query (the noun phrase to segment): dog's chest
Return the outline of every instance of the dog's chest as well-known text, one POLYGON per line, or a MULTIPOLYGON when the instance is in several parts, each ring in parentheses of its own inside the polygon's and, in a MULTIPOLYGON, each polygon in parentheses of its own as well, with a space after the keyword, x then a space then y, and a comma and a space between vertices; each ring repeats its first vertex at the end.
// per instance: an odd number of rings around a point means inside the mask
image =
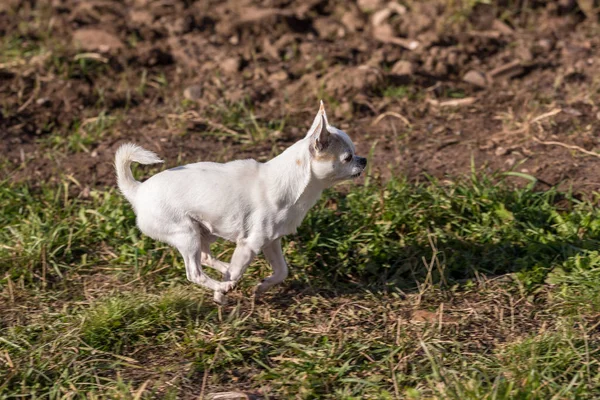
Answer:
POLYGON ((277 221, 275 224, 275 236, 279 237, 290 234, 295 233, 297 229, 301 224, 306 215, 310 209, 316 202, 319 196, 312 196, 301 198, 293 205, 285 209, 279 210, 277 221))

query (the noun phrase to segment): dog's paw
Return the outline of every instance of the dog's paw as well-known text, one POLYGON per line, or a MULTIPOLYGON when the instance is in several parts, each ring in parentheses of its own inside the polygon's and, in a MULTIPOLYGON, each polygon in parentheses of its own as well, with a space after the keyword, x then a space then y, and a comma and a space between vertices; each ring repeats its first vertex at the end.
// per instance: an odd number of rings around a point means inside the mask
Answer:
POLYGON ((216 303, 220 305, 226 305, 227 303, 227 299, 226 295, 222 292, 215 291, 214 293, 213 300, 216 303))
POLYGON ((264 280, 254 288, 254 294, 255 296, 259 296, 268 290, 270 287, 266 279, 264 280))
POLYGON ((226 293, 232 290, 235 286, 235 282, 233 281, 227 281, 223 282, 220 282, 220 292, 226 293))

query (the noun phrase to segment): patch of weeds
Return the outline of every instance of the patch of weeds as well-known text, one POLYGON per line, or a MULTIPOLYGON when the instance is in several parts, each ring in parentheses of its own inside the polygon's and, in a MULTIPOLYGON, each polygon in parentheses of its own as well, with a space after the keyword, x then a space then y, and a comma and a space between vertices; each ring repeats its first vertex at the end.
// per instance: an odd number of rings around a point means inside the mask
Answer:
POLYGON ((217 121, 228 129, 226 131, 213 126, 209 134, 222 137, 229 137, 242 143, 259 143, 267 141, 271 139, 275 132, 282 132, 285 127, 286 121, 286 116, 283 116, 279 119, 269 116, 269 120, 265 120, 261 117, 257 116, 253 108, 245 101, 241 101, 234 104, 211 106, 206 117, 217 121))
POLYGON ((143 69, 136 91, 139 96, 145 96, 149 88, 155 89, 159 91, 164 89, 168 87, 168 81, 166 76, 163 72, 153 75, 149 75, 147 69, 143 69))
POLYGON ((409 85, 403 85, 389 84, 377 90, 378 95, 384 97, 394 99, 407 99, 413 101, 422 100, 423 94, 417 87, 409 85))
POLYGON ((199 316, 206 314, 211 307, 205 306, 200 299, 192 297, 188 294, 174 291, 158 296, 136 294, 121 296, 114 296, 100 301, 82 315, 81 337, 87 343, 95 348, 119 354, 140 344, 151 342, 156 344, 167 338, 161 335, 171 331, 168 336, 174 339, 173 332, 175 326, 184 325, 193 321, 199 316))
POLYGON ((109 71, 109 67, 107 64, 107 60, 87 57, 77 57, 72 61, 70 61, 67 74, 68 79, 83 79, 92 82, 102 75, 105 74, 109 71))
POLYGON ((40 53, 41 49, 39 43, 33 40, 28 39, 21 36, 10 35, 6 35, 0 39, 0 62, 5 63, 15 63, 15 65, 40 53))
MULTIPOLYGON (((135 218, 132 210, 115 191, 98 192, 93 190, 88 201, 69 197, 69 186, 66 182, 63 187, 51 189, 47 187, 35 192, 24 186, 3 185, 0 190, 0 238, 0 289, 6 286, 8 280, 22 282, 23 287, 51 288, 69 285, 70 277, 84 271, 93 272, 102 267, 108 268, 126 262, 127 268, 123 269, 125 275, 142 273, 162 259, 172 263, 174 253, 167 247, 156 246, 156 243, 140 236, 135 225, 135 218)), ((119 273, 121 268, 114 270, 119 273)))
POLYGON ((407 86, 388 86, 383 89, 383 97, 396 98, 405 98, 409 96, 410 94, 410 88, 407 86))
POLYGON ((548 276, 546 282, 550 284, 558 286, 557 299, 561 301, 560 308, 562 313, 574 315, 578 315, 582 312, 591 313, 596 313, 600 311, 600 280, 600 251, 592 251, 582 254, 577 254, 567 259, 561 266, 557 266, 548 276))
POLYGON ((74 121, 69 131, 64 136, 57 132, 44 139, 50 146, 56 149, 67 150, 73 152, 78 152, 82 151, 89 153, 90 147, 96 144, 110 133, 110 130, 118 118, 112 115, 108 115, 106 111, 102 111, 97 117, 90 118, 83 121, 74 121))
POLYGON ((329 191, 327 202, 323 202, 310 213, 294 239, 294 248, 287 251, 292 264, 308 266, 306 279, 314 283, 316 278, 323 282, 344 280, 374 286, 390 284, 402 286, 429 277, 442 282, 448 279, 464 279, 480 274, 498 274, 516 272, 527 288, 533 288, 544 281, 546 274, 569 258, 578 254, 585 255, 600 245, 599 211, 589 205, 572 201, 572 209, 566 212, 555 205, 558 194, 554 191, 535 192, 530 189, 513 189, 503 184, 484 178, 442 186, 434 182, 414 186, 403 181, 393 180, 383 187, 371 186, 353 190, 344 195, 329 191))
POLYGON ((465 94, 464 90, 455 88, 449 88, 445 91, 446 93, 446 97, 457 99, 461 99, 466 97, 466 92, 465 94))
POLYGON ((570 327, 561 327, 556 331, 529 337, 503 346, 494 355, 485 355, 469 360, 461 354, 450 355, 444 352, 444 345, 422 344, 432 368, 431 373, 427 378, 428 384, 441 399, 513 399, 517 398, 538 399, 556 398, 573 399, 592 399, 600 384, 599 380, 600 364, 598 360, 598 338, 592 339, 586 338, 586 334, 570 327))

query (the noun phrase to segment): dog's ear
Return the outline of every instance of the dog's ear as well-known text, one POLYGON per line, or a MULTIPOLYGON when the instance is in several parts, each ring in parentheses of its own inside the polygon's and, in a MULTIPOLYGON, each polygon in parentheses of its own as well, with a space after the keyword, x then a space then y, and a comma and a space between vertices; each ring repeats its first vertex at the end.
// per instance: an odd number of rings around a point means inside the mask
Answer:
POLYGON ((307 134, 306 137, 311 137, 315 147, 317 151, 322 151, 328 146, 330 137, 330 133, 328 129, 329 124, 328 123, 326 114, 322 100, 320 103, 320 108, 314 120, 312 125, 307 134))

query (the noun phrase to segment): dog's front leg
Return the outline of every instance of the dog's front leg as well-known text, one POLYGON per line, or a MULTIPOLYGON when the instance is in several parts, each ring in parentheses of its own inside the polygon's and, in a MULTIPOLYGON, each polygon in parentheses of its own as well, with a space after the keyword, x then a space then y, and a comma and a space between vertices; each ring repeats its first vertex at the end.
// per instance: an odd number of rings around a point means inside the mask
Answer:
POLYGON ((257 253, 248 246, 247 245, 238 243, 229 265, 229 270, 225 273, 223 275, 224 282, 221 283, 228 287, 223 291, 215 291, 214 296, 214 301, 220 304, 225 303, 225 299, 224 294, 234 288, 237 283, 241 278, 243 274, 256 255, 257 253))
POLYGON ((263 252, 273 271, 272 275, 263 280, 260 284, 256 286, 255 293, 260 294, 266 291, 273 286, 282 282, 288 277, 288 269, 287 264, 283 255, 281 244, 281 239, 278 239, 263 248, 263 252))

